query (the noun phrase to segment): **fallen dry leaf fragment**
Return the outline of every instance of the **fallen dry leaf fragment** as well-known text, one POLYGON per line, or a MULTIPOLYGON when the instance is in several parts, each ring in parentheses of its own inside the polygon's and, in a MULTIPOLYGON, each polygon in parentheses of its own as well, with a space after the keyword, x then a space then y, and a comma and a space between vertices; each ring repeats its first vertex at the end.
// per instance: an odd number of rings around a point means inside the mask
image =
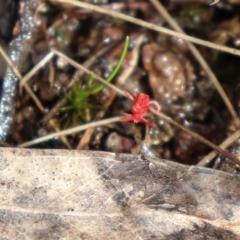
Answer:
POLYGON ((140 156, 89 151, 45 150, 5 148, 0 148, 0 239, 107 239, 138 239, 240 239, 240 176, 198 167, 190 167, 164 160, 153 158, 147 160, 140 156))

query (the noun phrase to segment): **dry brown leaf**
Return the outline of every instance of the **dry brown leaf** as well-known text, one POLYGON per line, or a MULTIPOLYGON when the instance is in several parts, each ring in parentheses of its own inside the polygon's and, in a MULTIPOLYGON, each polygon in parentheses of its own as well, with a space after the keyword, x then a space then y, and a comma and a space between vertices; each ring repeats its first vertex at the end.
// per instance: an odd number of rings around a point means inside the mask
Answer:
POLYGON ((140 156, 89 151, 44 150, 5 148, 0 148, 0 239, 139 239, 240 239, 240 180, 239 176, 204 168, 184 166, 173 162, 152 158, 147 160, 140 156))

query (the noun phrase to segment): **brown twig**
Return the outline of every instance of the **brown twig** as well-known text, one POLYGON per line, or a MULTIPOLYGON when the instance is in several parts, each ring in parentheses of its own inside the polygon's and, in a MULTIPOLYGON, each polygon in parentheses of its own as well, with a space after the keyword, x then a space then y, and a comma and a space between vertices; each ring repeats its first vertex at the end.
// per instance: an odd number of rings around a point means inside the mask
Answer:
MULTIPOLYGON (((224 140, 224 142, 223 142, 218 146, 221 147, 223 149, 225 149, 240 137, 240 130, 238 130, 231 135, 231 136, 224 140)), ((203 167, 210 163, 214 157, 218 156, 217 155, 215 151, 212 151, 198 162, 197 166, 201 166, 203 167)))
POLYGON ((175 31, 162 27, 156 25, 127 15, 114 11, 107 9, 91 4, 86 3, 84 2, 73 0, 54 0, 57 2, 62 2, 74 5, 80 7, 88 9, 107 15, 117 18, 123 19, 124 20, 141 26, 155 31, 160 32, 180 38, 184 40, 211 48, 236 55, 240 56, 240 50, 235 49, 220 45, 207 41, 192 37, 182 33, 179 33, 175 31))
POLYGON ((58 132, 51 134, 47 135, 43 137, 38 138, 32 141, 31 141, 18 145, 18 147, 27 147, 49 140, 57 137, 69 135, 71 134, 85 130, 89 128, 91 128, 95 127, 112 123, 120 121, 121 117, 113 117, 115 118, 106 119, 94 122, 93 122, 79 126, 58 132))
MULTIPOLYGON (((61 57, 67 61, 72 65, 80 70, 84 71, 84 72, 89 74, 89 75, 93 72, 87 69, 87 68, 71 59, 64 54, 59 51, 55 50, 53 50, 56 55, 60 57, 61 57)), ((112 84, 106 81, 106 80, 99 76, 94 74, 94 78, 98 80, 99 81, 112 89, 120 94, 125 96, 125 95, 124 91, 120 89, 112 84)))
POLYGON ((216 151, 226 157, 230 160, 239 168, 240 166, 240 161, 234 156, 225 150, 221 148, 204 138, 198 134, 194 132, 193 132, 187 128, 176 122, 171 118, 162 113, 155 110, 151 110, 154 114, 165 120, 171 124, 182 130, 186 132, 193 137, 197 139, 208 146, 216 151))

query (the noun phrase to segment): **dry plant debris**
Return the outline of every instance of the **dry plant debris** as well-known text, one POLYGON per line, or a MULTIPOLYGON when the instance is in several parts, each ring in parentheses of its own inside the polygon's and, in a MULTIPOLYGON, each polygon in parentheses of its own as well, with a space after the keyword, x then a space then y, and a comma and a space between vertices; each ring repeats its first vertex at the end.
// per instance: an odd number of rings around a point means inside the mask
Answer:
POLYGON ((0 202, 0 238, 5 239, 106 239, 106 235, 110 239, 189 239, 237 240, 240 236, 239 176, 210 169, 194 166, 190 167, 162 159, 152 158, 143 159, 139 156, 103 152, 85 151, 20 149, 12 148, 0 148, 1 197, 0 202))

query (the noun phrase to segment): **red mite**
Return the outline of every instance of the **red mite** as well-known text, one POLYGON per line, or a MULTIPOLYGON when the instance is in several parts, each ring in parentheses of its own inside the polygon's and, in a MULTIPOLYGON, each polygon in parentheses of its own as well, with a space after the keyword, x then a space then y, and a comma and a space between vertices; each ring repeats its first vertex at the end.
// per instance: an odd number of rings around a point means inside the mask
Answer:
POLYGON ((147 111, 153 109, 150 105, 151 104, 155 106, 157 111, 160 111, 161 108, 157 102, 153 100, 150 100, 150 97, 146 94, 144 94, 142 93, 137 96, 136 94, 131 95, 130 93, 126 92, 125 93, 134 103, 131 110, 133 114, 123 114, 127 117, 122 119, 121 118, 121 122, 127 122, 132 121, 135 123, 141 122, 146 124, 149 126, 153 127, 156 125, 152 122, 151 122, 144 118, 144 117, 147 113, 147 111))

